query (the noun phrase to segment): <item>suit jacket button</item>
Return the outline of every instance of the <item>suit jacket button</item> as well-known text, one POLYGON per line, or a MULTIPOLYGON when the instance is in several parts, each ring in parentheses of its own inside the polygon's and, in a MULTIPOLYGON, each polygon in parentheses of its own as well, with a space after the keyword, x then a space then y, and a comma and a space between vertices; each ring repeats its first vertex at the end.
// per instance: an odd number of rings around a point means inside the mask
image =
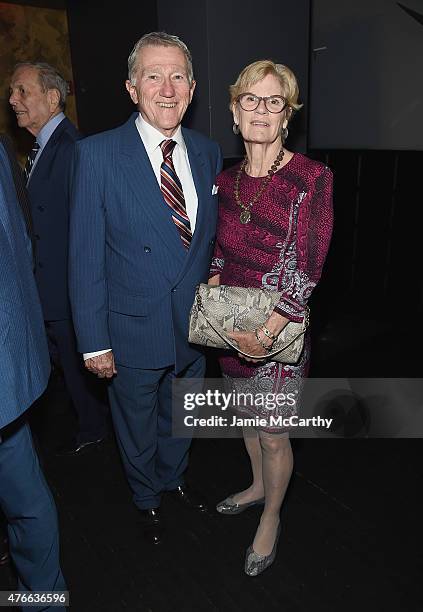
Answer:
POLYGON ((176 291, 176 288, 172 288, 171 291, 173 293, 177 292, 176 291))
POLYGON ((40 212, 43 212, 45 209, 45 207, 41 205, 40 205, 37 207, 40 212))
POLYGON ((144 251, 145 253, 149 253, 151 252, 151 248, 148 246, 144 246, 144 251))

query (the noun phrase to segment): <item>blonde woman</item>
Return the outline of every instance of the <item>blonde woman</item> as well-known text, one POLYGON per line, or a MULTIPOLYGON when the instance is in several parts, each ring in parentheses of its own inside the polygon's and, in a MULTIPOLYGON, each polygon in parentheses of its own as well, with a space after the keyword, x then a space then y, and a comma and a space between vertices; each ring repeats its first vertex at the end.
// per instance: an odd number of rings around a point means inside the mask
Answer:
MULTIPOLYGON (((244 141, 246 156, 242 162, 220 174, 218 180, 220 200, 216 247, 211 267, 209 283, 246 287, 261 287, 281 292, 280 300, 269 318, 261 328, 247 332, 232 333, 232 337, 242 351, 257 356, 252 359, 228 352, 219 359, 222 372, 231 388, 244 393, 288 393, 297 389, 299 379, 307 375, 309 356, 309 341, 306 337, 304 350, 297 364, 289 365, 273 362, 266 357, 279 333, 289 321, 302 322, 310 294, 319 280, 329 244, 332 227, 332 173, 326 166, 285 148, 284 144, 293 112, 299 110, 297 79, 289 67, 267 60, 255 62, 244 68, 230 90, 234 132, 240 134, 244 141)), ((293 458, 287 430, 271 424, 269 415, 295 415, 296 405, 280 406, 271 411, 254 403, 236 407, 241 415, 260 418, 264 426, 244 428, 245 445, 251 461, 252 483, 247 489, 231 495, 217 505, 217 511, 223 514, 236 515, 254 504, 265 504, 253 542, 246 552, 245 571, 249 576, 257 576, 274 562, 280 530, 280 510, 293 468, 293 458)))

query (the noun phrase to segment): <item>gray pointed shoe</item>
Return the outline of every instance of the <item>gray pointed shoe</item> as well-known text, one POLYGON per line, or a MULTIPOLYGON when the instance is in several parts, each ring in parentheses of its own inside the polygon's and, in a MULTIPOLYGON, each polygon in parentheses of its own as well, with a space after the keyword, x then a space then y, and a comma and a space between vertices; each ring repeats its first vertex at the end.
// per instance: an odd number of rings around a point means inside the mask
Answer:
POLYGON ((255 552, 252 545, 247 549, 246 554, 244 570, 248 576, 258 576, 273 563, 276 556, 278 542, 281 530, 281 524, 279 523, 274 544, 271 553, 268 555, 260 555, 255 552))
POLYGON ((218 503, 216 507, 217 512, 228 515, 234 515, 238 514, 242 512, 248 508, 255 505, 264 504, 265 499, 263 497, 259 499, 249 502, 242 504, 235 503, 232 497, 236 494, 232 494, 224 500, 218 503))

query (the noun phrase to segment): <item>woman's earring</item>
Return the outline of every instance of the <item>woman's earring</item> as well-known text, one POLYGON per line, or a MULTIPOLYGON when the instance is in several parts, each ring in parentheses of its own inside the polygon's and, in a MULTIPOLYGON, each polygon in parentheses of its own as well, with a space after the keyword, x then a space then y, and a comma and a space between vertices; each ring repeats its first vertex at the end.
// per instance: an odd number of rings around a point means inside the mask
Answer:
POLYGON ((232 128, 233 133, 236 135, 238 135, 240 132, 239 125, 234 122, 232 128))
POLYGON ((288 136, 288 129, 286 126, 284 129, 283 127, 281 134, 283 142, 286 141, 286 140, 288 136))

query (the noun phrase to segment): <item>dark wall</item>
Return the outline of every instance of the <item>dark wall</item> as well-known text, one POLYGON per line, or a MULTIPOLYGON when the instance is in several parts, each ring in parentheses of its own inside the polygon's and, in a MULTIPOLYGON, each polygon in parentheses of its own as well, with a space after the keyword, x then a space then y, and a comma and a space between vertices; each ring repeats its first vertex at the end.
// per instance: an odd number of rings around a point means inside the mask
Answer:
POLYGON ((87 2, 83 0, 67 0, 67 8, 79 125, 82 132, 87 135, 109 129, 123 123, 135 109, 125 88, 125 81, 127 77, 127 59, 134 44, 143 34, 157 29, 157 15, 156 2, 138 3, 127 0, 121 0, 113 5, 99 1, 87 2))
POLYGON ((177 10, 172 9, 172 3, 159 0, 157 4, 158 12, 158 28, 169 33, 179 36, 187 45, 193 56, 194 75, 196 82, 196 89, 193 100, 185 116, 184 125, 192 128, 212 137, 211 120, 213 110, 210 106, 210 87, 211 89, 208 47, 208 22, 207 3, 203 0, 196 2, 194 11, 192 2, 179 1, 177 10))
POLYGON ((305 104, 305 109, 299 113, 294 124, 288 145, 298 151, 305 151, 307 144, 308 54, 309 42, 309 0, 299 0, 292 2, 285 0, 269 0, 261 7, 256 0, 245 0, 241 3, 224 0, 199 0, 194 3, 188 0, 180 0, 175 11, 175 4, 169 0, 157 0, 159 28, 178 35, 187 43, 193 54, 195 75, 198 82, 198 89, 195 95, 195 105, 187 119, 191 126, 209 135, 221 145, 225 157, 235 157, 242 154, 241 140, 232 134, 232 117, 228 107, 229 100, 228 87, 233 83, 244 66, 256 60, 269 58, 280 63, 285 63, 293 69, 299 81, 302 100, 305 104))
POLYGON ((258 59, 270 58, 290 66, 296 74, 300 85, 301 99, 306 105, 293 122, 288 145, 296 150, 306 151, 307 141, 308 60, 309 32, 309 0, 298 0, 294 3, 284 0, 269 0, 264 11, 258 10, 256 1, 246 0, 241 5, 220 0, 179 1, 176 5, 168 0, 139 3, 123 0, 114 5, 78 0, 67 0, 69 27, 79 124, 85 134, 95 133, 121 124, 134 109, 125 88, 127 58, 135 41, 146 32, 160 29, 179 36, 186 42, 193 54, 197 88, 193 102, 183 123, 211 136, 221 144, 225 157, 235 157, 243 154, 240 138, 231 134, 232 119, 228 107, 228 88, 245 65, 258 59))
POLYGON ((333 237, 322 279, 316 296, 328 316, 352 311, 362 319, 375 320, 385 318, 412 321, 416 311, 423 306, 421 263, 421 253, 423 212, 420 203, 420 196, 416 188, 416 178, 421 172, 423 165, 423 153, 411 151, 358 151, 329 150, 309 152, 313 158, 322 160, 332 168, 334 175, 334 215, 335 219, 333 237))
POLYGON ((310 146, 317 148, 373 149, 388 150, 423 150, 423 80, 421 76, 423 51, 423 0, 405 0, 401 3, 394 0, 357 0, 346 2, 335 0, 313 0, 313 58, 311 64, 311 99, 310 146))

